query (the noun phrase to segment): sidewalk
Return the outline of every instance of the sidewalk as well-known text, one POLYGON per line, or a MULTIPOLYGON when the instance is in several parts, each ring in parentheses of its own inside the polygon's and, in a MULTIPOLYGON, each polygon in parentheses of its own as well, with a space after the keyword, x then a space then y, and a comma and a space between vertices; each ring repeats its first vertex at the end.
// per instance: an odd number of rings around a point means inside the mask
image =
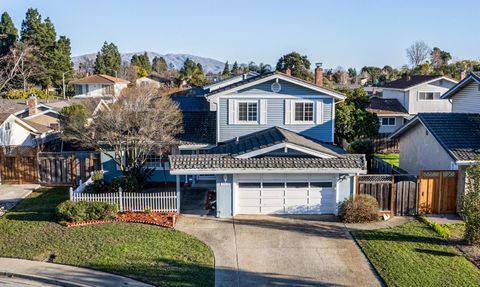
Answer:
POLYGON ((8 283, 21 281, 18 286, 70 286, 74 287, 79 286, 97 286, 108 287, 123 286, 148 287, 152 286, 129 278, 89 269, 57 264, 18 259, 4 258, 0 258, 0 286, 4 282, 8 283))

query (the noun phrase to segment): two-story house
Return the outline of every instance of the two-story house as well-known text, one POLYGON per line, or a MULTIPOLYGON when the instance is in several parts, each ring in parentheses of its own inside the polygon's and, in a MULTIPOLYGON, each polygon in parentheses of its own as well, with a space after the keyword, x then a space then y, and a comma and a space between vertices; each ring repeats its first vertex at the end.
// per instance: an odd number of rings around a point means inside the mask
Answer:
POLYGON ((326 88, 321 85, 323 77, 321 67, 316 68, 316 84, 304 81, 283 73, 273 72, 248 78, 205 92, 204 99, 205 127, 214 125, 211 129, 185 127, 186 134, 202 131, 214 133, 209 137, 200 137, 202 142, 195 146, 191 139, 184 145, 179 147, 181 153, 170 156, 169 171, 176 179, 178 189, 185 178, 194 180, 196 176, 211 177, 217 196, 217 216, 232 216, 238 214, 338 214, 339 203, 350 196, 352 183, 349 176, 365 172, 366 164, 364 155, 347 154, 344 150, 333 144, 334 134, 335 102, 346 98, 343 94, 326 88))
POLYGON ((383 96, 380 98, 372 98, 370 110, 376 113, 380 121, 380 125, 379 134, 389 134, 393 132, 418 113, 433 112, 451 112, 452 106, 450 102, 440 97, 458 82, 445 76, 425 75, 418 75, 414 76, 405 76, 397 80, 388 83, 381 87, 383 96))
MULTIPOLYGON (((349 154, 333 144, 334 135, 335 103, 345 98, 344 94, 322 87, 323 74, 321 68, 317 67, 315 84, 298 79, 287 74, 277 72, 241 77, 229 84, 217 83, 192 94, 183 93, 172 96, 172 100, 177 102, 183 114, 184 133, 178 137, 179 145, 173 149, 168 159, 153 155, 147 161, 147 166, 156 168, 152 181, 175 181, 179 193, 182 183, 205 186, 216 191, 216 216, 227 217, 241 214, 338 214, 339 204, 351 195, 353 183, 350 176, 366 172, 366 163, 364 155, 349 154)), ((102 164, 107 181, 120 174, 113 161, 105 157, 102 164)))
POLYGON ((458 199, 463 194, 465 182, 465 171, 467 167, 475 162, 480 156, 480 76, 471 72, 470 75, 442 95, 442 99, 452 103, 452 113, 420 113, 404 126, 392 134, 391 138, 399 139, 400 153, 400 167, 412 174, 416 174, 421 170, 458 170, 459 174, 458 187, 458 199))
POLYGON ((75 94, 74 98, 115 98, 119 96, 122 90, 128 86, 129 81, 115 77, 107 75, 100 74, 98 75, 93 75, 78 79, 70 82, 75 88, 75 94))

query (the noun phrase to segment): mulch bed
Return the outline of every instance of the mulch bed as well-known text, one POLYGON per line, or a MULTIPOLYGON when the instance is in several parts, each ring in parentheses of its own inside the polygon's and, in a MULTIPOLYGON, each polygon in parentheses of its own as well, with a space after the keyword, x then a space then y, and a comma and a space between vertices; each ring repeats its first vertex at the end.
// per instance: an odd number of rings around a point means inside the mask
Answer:
POLYGON ((459 235, 457 234, 449 238, 449 241, 461 252, 462 252, 465 257, 466 258, 476 266, 480 269, 480 245, 470 245, 459 235))
POLYGON ((150 212, 125 212, 123 213, 118 213, 116 218, 112 220, 93 220, 78 222, 67 222, 63 221, 59 224, 69 227, 83 226, 88 225, 108 223, 117 222, 121 222, 138 223, 154 225, 166 228, 174 228, 176 222, 176 218, 177 214, 173 212, 168 213, 150 212))

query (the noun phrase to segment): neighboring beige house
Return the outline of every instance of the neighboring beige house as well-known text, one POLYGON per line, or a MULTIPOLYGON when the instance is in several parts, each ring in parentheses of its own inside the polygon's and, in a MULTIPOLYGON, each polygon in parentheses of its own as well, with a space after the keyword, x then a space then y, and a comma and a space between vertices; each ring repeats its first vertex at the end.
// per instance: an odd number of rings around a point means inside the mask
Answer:
POLYGON ((416 76, 405 76, 397 80, 387 83, 382 87, 384 99, 395 99, 399 101, 401 105, 405 108, 408 114, 413 116, 419 113, 428 112, 451 112, 452 106, 450 102, 441 98, 443 94, 447 92, 451 88, 458 83, 457 81, 444 76, 426 75, 418 75, 416 76))
POLYGON ((114 77, 107 75, 100 74, 98 75, 93 75, 89 76, 76 80, 69 82, 75 86, 75 94, 74 98, 114 98, 118 97, 123 89, 127 87, 130 82, 126 80, 114 77))
POLYGON ((149 85, 155 87, 155 88, 166 87, 170 87, 174 85, 174 79, 162 77, 156 74, 150 74, 150 75, 143 77, 139 78, 135 81, 136 85, 141 86, 149 85))
POLYGON ((452 103, 453 113, 420 113, 400 129, 395 132, 389 137, 399 139, 400 155, 400 168, 416 175, 420 170, 459 170, 458 189, 459 195, 463 194, 465 185, 465 174, 466 168, 476 162, 480 157, 480 77, 475 74, 471 74, 460 82, 441 97, 452 103))

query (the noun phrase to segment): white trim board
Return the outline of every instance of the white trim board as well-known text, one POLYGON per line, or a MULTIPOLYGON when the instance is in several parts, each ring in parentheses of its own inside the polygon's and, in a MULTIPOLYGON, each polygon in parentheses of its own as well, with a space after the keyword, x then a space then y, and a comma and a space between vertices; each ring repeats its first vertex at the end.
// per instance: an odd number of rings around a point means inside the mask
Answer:
POLYGON ((245 159, 250 158, 283 148, 286 149, 292 149, 301 152, 305 153, 321 158, 335 158, 335 156, 330 155, 308 148, 300 146, 290 143, 280 143, 275 145, 261 149, 246 153, 237 156, 234 158, 238 158, 245 159))
POLYGON ((235 169, 215 168, 213 169, 177 169, 169 171, 173 175, 189 175, 226 174, 250 174, 267 173, 276 174, 280 173, 299 174, 309 173, 316 174, 348 173, 361 174, 366 174, 367 170, 351 168, 353 169, 338 169, 332 168, 326 169, 314 168, 310 169, 306 168, 302 169, 296 168, 272 169, 235 169))

